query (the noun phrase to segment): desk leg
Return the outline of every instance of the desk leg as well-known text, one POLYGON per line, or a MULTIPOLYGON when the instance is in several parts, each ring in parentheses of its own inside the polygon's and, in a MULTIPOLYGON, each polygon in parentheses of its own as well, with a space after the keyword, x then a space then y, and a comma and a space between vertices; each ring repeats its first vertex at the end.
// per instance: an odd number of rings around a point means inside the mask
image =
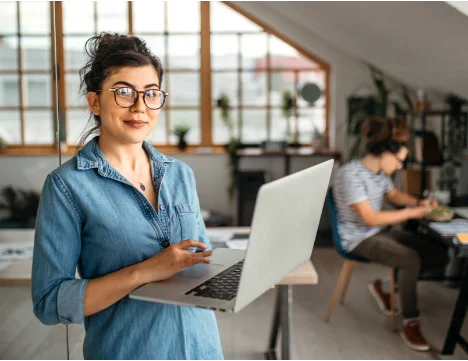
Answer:
POLYGON ((456 304, 451 321, 442 352, 442 355, 452 355, 454 351, 455 347, 458 342, 463 345, 464 341, 460 335, 461 326, 462 327, 468 304, 468 274, 465 273, 460 289, 456 304))
POLYGON ((270 331, 270 337, 268 349, 265 353, 265 359, 272 360, 277 360, 277 352, 278 336, 280 329, 282 336, 281 355, 283 360, 291 360, 291 340, 292 318, 292 285, 282 285, 277 287, 277 297, 275 307, 272 327, 270 331))
POLYGON ((277 346, 278 337, 281 325, 280 326, 281 296, 282 296, 281 291, 278 286, 276 290, 277 293, 275 305, 273 317, 273 323, 270 332, 270 336, 268 348, 265 354, 265 359, 270 360, 277 360, 276 348, 277 346))
POLYGON ((282 360, 291 360, 291 340, 292 318, 292 285, 285 285, 280 287, 280 291, 282 296, 281 307, 281 322, 282 342, 282 346, 281 350, 282 356, 282 360))

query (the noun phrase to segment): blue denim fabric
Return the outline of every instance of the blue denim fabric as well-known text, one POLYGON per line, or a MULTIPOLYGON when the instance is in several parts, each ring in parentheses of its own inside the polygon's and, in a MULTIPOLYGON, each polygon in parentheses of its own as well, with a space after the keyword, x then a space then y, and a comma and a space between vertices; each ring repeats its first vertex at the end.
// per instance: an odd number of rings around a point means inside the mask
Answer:
POLYGON ((186 239, 197 239, 210 247, 204 223, 201 217, 194 175, 191 169, 183 163, 163 155, 146 142, 142 145, 150 157, 154 184, 159 204, 157 213, 144 196, 106 161, 95 137, 76 156, 48 175, 42 191, 36 226, 32 276, 32 296, 34 313, 43 324, 72 323, 84 323, 86 332, 83 350, 85 359, 223 359, 222 351, 215 317, 213 311, 134 300, 127 296, 106 309, 89 317, 84 317, 84 293, 88 280, 99 277, 145 260, 162 251, 164 240, 174 244, 186 239), (74 279, 77 266, 81 279, 74 279))

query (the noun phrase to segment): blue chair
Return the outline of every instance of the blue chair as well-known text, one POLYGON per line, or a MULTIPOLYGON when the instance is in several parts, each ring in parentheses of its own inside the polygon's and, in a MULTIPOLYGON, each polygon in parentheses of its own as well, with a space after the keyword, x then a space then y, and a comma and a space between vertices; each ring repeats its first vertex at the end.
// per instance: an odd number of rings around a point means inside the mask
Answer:
MULTIPOLYGON (((350 254, 343 248, 338 229, 338 215, 333 195, 333 189, 331 188, 327 191, 326 202, 328 207, 332 225, 332 237, 335 248, 339 254, 345 260, 329 306, 328 312, 324 321, 328 322, 330 318, 337 300, 340 298, 340 303, 343 304, 348 288, 354 267, 358 263, 368 263, 369 260, 350 254)), ((390 268, 390 291, 392 314, 392 330, 396 331, 395 292, 395 286, 394 269, 390 268)))

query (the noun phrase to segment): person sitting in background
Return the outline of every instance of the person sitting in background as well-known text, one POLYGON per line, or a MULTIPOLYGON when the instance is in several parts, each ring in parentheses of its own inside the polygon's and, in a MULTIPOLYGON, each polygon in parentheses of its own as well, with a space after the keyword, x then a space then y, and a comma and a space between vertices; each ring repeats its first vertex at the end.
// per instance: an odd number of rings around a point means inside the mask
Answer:
MULTIPOLYGON (((403 319, 403 324, 400 334, 406 345, 414 350, 427 352, 430 348, 420 331, 418 318, 419 314, 416 288, 420 268, 429 269, 443 268, 447 263, 447 253, 444 246, 424 239, 418 235, 402 231, 391 226, 413 219, 420 219, 432 211, 438 205, 436 201, 422 200, 397 190, 392 183, 390 176, 402 168, 408 153, 408 149, 406 143, 409 137, 409 130, 403 120, 398 118, 370 118, 363 127, 366 144, 366 154, 362 159, 350 161, 341 167, 336 174, 333 190, 338 216, 338 229, 345 250, 353 255, 361 257, 373 262, 398 269, 399 290, 403 319), (386 211, 382 210, 384 197, 393 204, 407 208, 386 211)), ((389 290, 385 288, 382 281, 377 280, 368 286, 383 314, 391 315, 389 290)))

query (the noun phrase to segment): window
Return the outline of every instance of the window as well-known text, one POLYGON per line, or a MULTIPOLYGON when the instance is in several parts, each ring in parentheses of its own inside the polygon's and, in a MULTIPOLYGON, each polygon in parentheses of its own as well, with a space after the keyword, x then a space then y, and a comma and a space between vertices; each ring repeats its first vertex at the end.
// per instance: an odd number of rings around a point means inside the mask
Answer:
POLYGON ((2 21, 0 25, 0 135, 9 145, 50 145, 54 143, 54 121, 53 112, 54 104, 52 88, 51 33, 51 2, 23 2, 2 2, 0 6, 2 17, 2 21))
POLYGON ((300 132, 300 142, 309 144, 314 127, 327 132, 328 100, 328 65, 286 43, 264 25, 258 25, 236 10, 232 4, 219 2, 186 2, 182 12, 178 2, 128 1, 117 0, 113 2, 0 2, 0 11, 4 20, 0 25, 0 134, 9 143, 22 147, 30 145, 54 145, 56 110, 53 49, 51 44, 56 44, 58 72, 57 96, 61 139, 70 145, 75 145, 88 124, 89 114, 84 95, 79 93, 79 70, 86 62, 84 46, 87 39, 104 31, 133 34, 144 39, 154 54, 161 59, 165 72, 162 88, 170 94, 162 111, 157 127, 147 139, 158 146, 175 145, 177 141, 172 132, 175 126, 184 123, 192 126, 187 139, 190 145, 214 146, 224 144, 228 139, 228 131, 222 121, 216 105, 221 93, 229 94, 236 133, 244 143, 257 143, 267 139, 276 140, 285 139, 286 122, 281 111, 282 93, 289 89, 296 98, 292 122, 298 125, 300 132), (318 84, 324 93, 312 107, 299 96, 303 85, 310 82, 318 84), (55 12, 57 41, 52 33, 51 15, 55 12))
MULTIPOLYGON (((300 142, 310 143, 313 129, 317 127, 322 132, 326 130, 325 95, 320 98, 312 107, 300 97, 300 90, 304 84, 311 82, 317 84, 324 92, 326 85, 326 73, 321 65, 308 58, 289 45, 220 2, 211 2, 211 11, 212 93, 214 104, 222 93, 227 94, 234 109, 234 118, 237 136, 245 143, 258 143, 265 140, 282 140, 286 138, 286 121, 281 112, 283 91, 288 90, 297 98, 293 117, 299 126, 300 142)), ((213 143, 226 143, 228 136, 218 110, 213 108, 213 143)))

